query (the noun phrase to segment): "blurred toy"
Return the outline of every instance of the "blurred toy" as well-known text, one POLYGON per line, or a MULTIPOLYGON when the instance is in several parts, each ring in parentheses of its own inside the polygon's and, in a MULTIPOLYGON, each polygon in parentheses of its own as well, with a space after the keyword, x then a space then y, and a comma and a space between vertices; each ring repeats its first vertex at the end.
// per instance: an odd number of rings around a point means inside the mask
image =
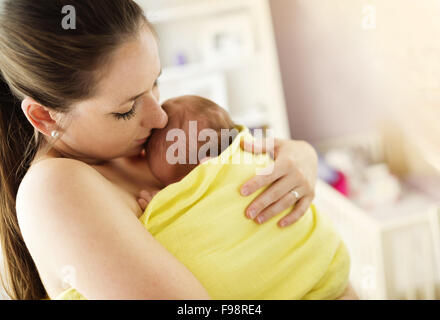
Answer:
POLYGON ((349 188, 347 179, 345 175, 341 171, 333 169, 320 155, 319 159, 318 174, 319 178, 326 182, 345 196, 349 196, 349 188))
POLYGON ((372 163, 370 158, 359 149, 335 149, 327 152, 321 162, 326 164, 326 168, 332 168, 333 172, 331 177, 322 178, 336 189, 348 196, 355 202, 362 207, 368 209, 373 209, 381 205, 393 203, 398 200, 401 194, 401 186, 399 181, 395 176, 391 174, 388 166, 384 163, 372 163))
POLYGON ((349 188, 347 179, 345 175, 341 172, 340 171, 336 171, 337 173, 337 179, 331 185, 337 190, 341 193, 346 196, 349 196, 349 188))
POLYGON ((401 187, 398 179, 391 174, 387 165, 383 163, 373 165, 366 167, 363 173, 365 180, 360 192, 356 196, 354 200, 365 208, 372 208, 382 205, 392 203, 397 201, 401 193, 401 187))

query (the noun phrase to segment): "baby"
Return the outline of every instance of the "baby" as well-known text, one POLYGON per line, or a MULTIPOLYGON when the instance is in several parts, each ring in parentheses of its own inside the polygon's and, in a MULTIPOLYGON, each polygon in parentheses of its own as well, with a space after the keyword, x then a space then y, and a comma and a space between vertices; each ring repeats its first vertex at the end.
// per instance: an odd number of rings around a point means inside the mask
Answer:
POLYGON ((212 158, 219 155, 227 148, 238 133, 233 122, 226 110, 222 108, 212 101, 201 97, 188 95, 167 100, 162 106, 168 116, 169 121, 166 127, 160 130, 154 130, 149 138, 146 148, 146 158, 152 173, 156 178, 166 186, 179 181, 189 173, 206 158, 212 158), (216 135, 214 140, 212 137, 206 141, 200 141, 199 134, 208 129, 216 135), (176 164, 176 150, 179 154, 179 160, 176 164), (201 154, 202 148, 207 151, 205 155, 201 154), (177 133, 167 138, 173 131, 177 133), (174 141, 173 136, 178 140, 174 141))
POLYGON ((263 190, 258 191, 249 197, 242 197, 238 192, 240 184, 253 176, 260 160, 266 165, 274 161, 267 155, 252 155, 253 162, 233 164, 247 152, 242 151, 239 144, 241 138, 252 139, 246 127, 235 125, 225 110, 210 100, 194 96, 183 96, 166 101, 163 106, 169 118, 166 128, 153 131, 146 147, 146 156, 151 172, 165 187, 153 197, 144 193, 145 198, 139 201, 144 212, 140 220, 151 234, 170 252, 194 274, 214 299, 337 299, 347 288, 350 262, 346 247, 334 229, 330 220, 312 205, 300 220, 285 230, 278 228, 273 220, 259 226, 242 215, 246 208, 263 190), (218 157, 224 160, 233 160, 229 162, 203 160, 218 157))

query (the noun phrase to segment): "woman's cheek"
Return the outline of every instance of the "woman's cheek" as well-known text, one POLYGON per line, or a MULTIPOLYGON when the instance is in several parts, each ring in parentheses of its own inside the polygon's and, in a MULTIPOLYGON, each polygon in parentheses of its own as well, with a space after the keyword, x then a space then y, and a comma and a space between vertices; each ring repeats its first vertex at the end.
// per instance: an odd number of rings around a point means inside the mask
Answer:
MULTIPOLYGON (((86 136, 85 141, 85 143, 90 145, 94 145, 97 150, 107 150, 107 152, 113 150, 119 150, 124 147, 124 139, 117 135, 116 135, 110 131, 106 133, 96 133, 95 138, 89 137, 88 140, 86 136)), ((125 147, 127 144, 127 139, 125 139, 125 147)))

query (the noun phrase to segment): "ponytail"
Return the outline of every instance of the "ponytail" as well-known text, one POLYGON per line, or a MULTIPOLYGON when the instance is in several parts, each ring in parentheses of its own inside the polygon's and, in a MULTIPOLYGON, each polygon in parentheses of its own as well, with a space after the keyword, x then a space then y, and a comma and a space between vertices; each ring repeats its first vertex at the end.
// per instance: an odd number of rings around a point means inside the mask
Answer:
POLYGON ((27 170, 36 150, 36 145, 34 139, 34 127, 25 119, 20 107, 20 102, 14 97, 5 81, 0 76, 0 242, 4 259, 4 265, 0 267, 4 270, 1 282, 7 294, 14 299, 40 299, 46 297, 46 292, 38 274, 36 267, 27 249, 20 231, 18 224, 15 206, 15 201, 19 185, 27 170))

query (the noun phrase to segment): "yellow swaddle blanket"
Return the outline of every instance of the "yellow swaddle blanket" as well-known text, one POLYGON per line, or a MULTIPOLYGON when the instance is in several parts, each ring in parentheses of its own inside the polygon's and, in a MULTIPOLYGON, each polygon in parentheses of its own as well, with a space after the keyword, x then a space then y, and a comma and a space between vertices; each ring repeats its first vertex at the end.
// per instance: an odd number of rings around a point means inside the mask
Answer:
MULTIPOLYGON (((179 182, 170 185, 162 190, 152 199, 140 220, 152 235, 190 270, 202 284, 213 299, 335 299, 343 293, 348 283, 349 269, 349 257, 346 248, 327 217, 319 213, 313 204, 299 221, 288 227, 280 229, 276 222, 291 209, 261 225, 245 217, 244 212, 247 207, 264 189, 248 197, 241 196, 239 192, 240 186, 262 169, 273 163, 272 159, 267 155, 254 155, 244 151, 240 147, 241 138, 253 139, 248 130, 242 127, 240 133, 229 147, 221 155, 198 166, 179 182)), ((77 299, 85 298, 72 288, 62 293, 57 299, 77 299)))

